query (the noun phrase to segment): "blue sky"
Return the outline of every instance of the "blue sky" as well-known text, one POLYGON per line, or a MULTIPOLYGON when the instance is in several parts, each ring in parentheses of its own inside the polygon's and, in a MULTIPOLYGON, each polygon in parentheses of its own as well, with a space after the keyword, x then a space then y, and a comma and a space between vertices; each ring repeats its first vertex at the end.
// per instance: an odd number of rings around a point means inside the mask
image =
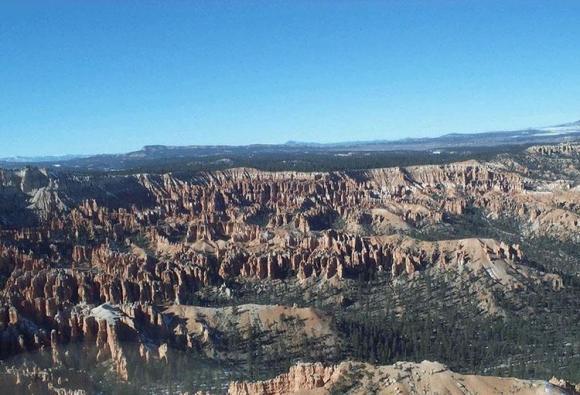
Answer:
POLYGON ((446 133, 520 128, 580 120, 580 0, 468 1, 312 1, 262 2, 240 1, 216 2, 172 1, 46 1, 1 0, 0 9, 0 156, 108 153, 132 151, 146 145, 283 143, 288 140, 330 142, 353 140, 430 136, 446 133))

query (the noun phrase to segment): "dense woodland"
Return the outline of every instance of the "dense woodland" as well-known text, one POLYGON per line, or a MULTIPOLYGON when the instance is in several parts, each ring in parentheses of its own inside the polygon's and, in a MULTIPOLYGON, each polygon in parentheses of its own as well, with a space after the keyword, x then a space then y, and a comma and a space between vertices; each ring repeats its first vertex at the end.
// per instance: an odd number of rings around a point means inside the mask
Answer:
MULTIPOLYGON (((178 156, 172 157, 125 160, 111 168, 103 169, 109 162, 94 164, 87 162, 59 163, 59 167, 54 167, 49 163, 30 163, 29 165, 47 167, 56 172, 94 175, 147 173, 160 174, 169 172, 186 177, 201 171, 213 171, 239 167, 247 167, 270 171, 298 171, 309 172, 332 171, 344 171, 387 167, 441 164, 466 160, 490 160, 501 154, 515 155, 524 151, 530 144, 504 146, 478 146, 458 147, 434 150, 399 150, 387 151, 358 149, 354 150, 299 149, 291 150, 261 150, 251 151, 234 147, 226 152, 218 154, 212 152, 202 155, 183 157, 178 156)), ((0 162, 0 167, 23 167, 20 163, 13 164, 0 162)))

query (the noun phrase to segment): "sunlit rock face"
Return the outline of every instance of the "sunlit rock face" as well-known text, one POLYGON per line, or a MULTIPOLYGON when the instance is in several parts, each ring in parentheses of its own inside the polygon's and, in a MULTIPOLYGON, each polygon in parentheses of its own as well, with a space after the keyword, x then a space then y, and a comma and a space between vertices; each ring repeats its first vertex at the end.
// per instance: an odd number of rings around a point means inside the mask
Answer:
POLYGON ((388 366, 375 366, 358 362, 344 362, 338 365, 326 365, 319 363, 299 364, 292 366, 288 372, 267 381, 251 382, 231 382, 228 389, 228 395, 262 395, 309 394, 313 395, 330 394, 346 391, 350 394, 365 394, 370 393, 383 394, 418 393, 455 393, 460 394, 469 393, 538 395, 548 393, 564 394, 577 392, 580 388, 563 380, 553 379, 549 382, 538 380, 520 380, 512 378, 501 378, 489 376, 463 375, 452 372, 446 366, 436 362, 424 361, 420 363, 401 362, 388 366))

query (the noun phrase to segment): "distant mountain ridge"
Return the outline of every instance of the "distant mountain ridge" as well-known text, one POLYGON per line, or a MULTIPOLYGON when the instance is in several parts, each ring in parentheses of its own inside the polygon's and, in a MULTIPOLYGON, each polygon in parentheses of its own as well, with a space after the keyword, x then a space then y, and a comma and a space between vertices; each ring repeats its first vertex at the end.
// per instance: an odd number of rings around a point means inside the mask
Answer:
POLYGON ((285 145, 298 146, 332 146, 355 145, 380 144, 388 143, 391 144, 402 144, 422 142, 435 142, 451 138, 461 138, 466 140, 475 139, 482 137, 509 136, 515 138, 514 132, 520 136, 539 136, 547 132, 551 132, 555 135, 559 132, 565 131, 573 135, 580 135, 580 119, 578 121, 556 125, 543 127, 534 127, 526 129, 507 131, 492 131, 484 132, 464 133, 458 132, 448 133, 435 137, 409 137, 391 140, 387 139, 361 140, 357 140, 341 142, 327 143, 309 142, 290 140, 285 143, 285 145))
POLYGON ((207 161, 211 164, 230 160, 230 157, 244 158, 251 163, 258 156, 279 159, 283 156, 320 154, 330 156, 340 153, 389 152, 419 151, 437 153, 444 150, 449 152, 459 148, 466 150, 490 147, 543 144, 552 144, 573 141, 580 141, 580 120, 552 126, 531 128, 519 130, 470 133, 450 133, 435 137, 406 138, 394 140, 383 139, 367 141, 352 141, 333 143, 326 143, 289 141, 283 144, 255 144, 235 146, 231 145, 189 145, 185 146, 165 145, 146 145, 141 150, 118 154, 76 155, 0 158, 0 167, 20 167, 24 165, 39 165, 94 170, 123 170, 131 168, 139 168, 146 164, 157 162, 161 164, 178 161, 195 162, 207 161))
POLYGON ((35 162, 39 163, 44 162, 48 162, 65 161, 75 159, 90 157, 92 155, 79 155, 67 154, 65 155, 58 155, 36 156, 17 156, 0 158, 0 162, 7 162, 22 163, 35 162))

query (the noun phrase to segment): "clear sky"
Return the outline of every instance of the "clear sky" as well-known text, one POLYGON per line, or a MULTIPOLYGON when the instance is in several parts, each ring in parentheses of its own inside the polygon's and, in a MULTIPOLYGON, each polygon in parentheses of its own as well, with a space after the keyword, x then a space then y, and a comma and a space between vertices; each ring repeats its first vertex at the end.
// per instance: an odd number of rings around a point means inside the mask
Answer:
POLYGON ((131 152, 145 145, 282 143, 288 140, 329 142, 441 135, 446 133, 520 128, 580 120, 580 0, 392 1, 202 1, 63 1, 1 0, 0 5, 0 156, 131 152))

